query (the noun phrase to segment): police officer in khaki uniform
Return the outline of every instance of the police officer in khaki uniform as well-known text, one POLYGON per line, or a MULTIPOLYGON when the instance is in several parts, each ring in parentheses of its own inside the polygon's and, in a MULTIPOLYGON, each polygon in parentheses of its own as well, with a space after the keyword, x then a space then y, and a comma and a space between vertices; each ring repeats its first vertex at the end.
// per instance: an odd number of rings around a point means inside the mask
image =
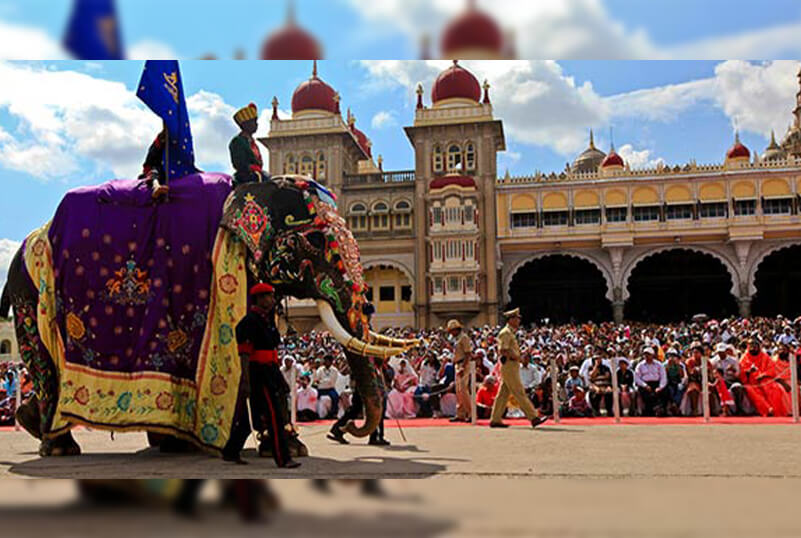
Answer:
POLYGON ((510 396, 513 396, 534 428, 547 421, 548 417, 540 417, 537 411, 533 406, 526 394, 520 376, 520 366, 521 352, 515 334, 521 323, 521 314, 519 308, 503 314, 507 319, 507 325, 499 332, 498 341, 500 359, 502 363, 501 372, 501 385, 493 406, 490 424, 491 428, 502 428, 509 427, 502 420, 510 396))
POLYGON ((457 406, 456 415, 450 422, 469 422, 471 418, 470 415, 471 406, 470 393, 470 371, 469 367, 470 361, 474 359, 473 351, 473 347, 469 337, 465 332, 461 323, 457 319, 452 319, 447 324, 447 329, 450 334, 455 340, 453 348, 454 352, 455 380, 455 388, 457 400, 457 406))

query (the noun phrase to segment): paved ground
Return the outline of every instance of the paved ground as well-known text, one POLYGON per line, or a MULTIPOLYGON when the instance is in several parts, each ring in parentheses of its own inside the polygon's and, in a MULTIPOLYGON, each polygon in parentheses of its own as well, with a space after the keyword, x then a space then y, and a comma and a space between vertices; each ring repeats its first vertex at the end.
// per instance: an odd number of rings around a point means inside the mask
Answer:
POLYGON ((166 455, 145 447, 145 434, 117 434, 113 441, 106 432, 79 430, 74 433, 85 453, 79 457, 42 459, 36 454, 38 443, 23 432, 0 432, 0 476, 64 478, 228 478, 273 477, 390 478, 463 477, 518 477, 595 479, 602 478, 710 478, 801 478, 801 425, 735 425, 581 426, 549 425, 533 431, 525 426, 517 426, 504 430, 491 430, 485 427, 422 427, 405 429, 406 443, 401 438, 399 429, 388 429, 388 438, 394 443, 388 448, 371 447, 358 440, 347 446, 336 445, 325 438, 327 427, 322 425, 304 427, 301 438, 309 445, 311 455, 297 471, 278 471, 271 460, 257 458, 253 449, 246 451, 247 466, 232 465, 203 455, 166 455))

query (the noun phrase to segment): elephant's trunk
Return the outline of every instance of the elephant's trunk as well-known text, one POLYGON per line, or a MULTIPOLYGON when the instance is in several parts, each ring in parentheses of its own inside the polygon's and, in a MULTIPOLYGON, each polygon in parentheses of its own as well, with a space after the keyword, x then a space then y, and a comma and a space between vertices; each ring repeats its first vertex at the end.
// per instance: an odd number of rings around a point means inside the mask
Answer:
POLYGON ((374 366, 370 358, 356 355, 351 352, 347 352, 352 378, 364 404, 365 422, 360 428, 355 422, 351 421, 343 427, 343 431, 357 437, 363 438, 368 436, 374 432, 380 423, 383 411, 383 384, 380 366, 374 366))

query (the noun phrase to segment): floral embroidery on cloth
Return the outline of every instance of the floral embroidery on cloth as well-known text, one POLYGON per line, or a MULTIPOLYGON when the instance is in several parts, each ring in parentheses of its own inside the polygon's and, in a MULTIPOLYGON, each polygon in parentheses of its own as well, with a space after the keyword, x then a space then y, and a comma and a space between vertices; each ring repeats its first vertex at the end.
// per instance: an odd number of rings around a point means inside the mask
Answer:
POLYGON ((138 268, 135 260, 129 260, 124 267, 122 267, 113 273, 114 277, 106 281, 104 296, 109 300, 117 304, 124 305, 142 305, 147 303, 152 297, 151 289, 152 285, 151 279, 148 278, 148 272, 138 268))

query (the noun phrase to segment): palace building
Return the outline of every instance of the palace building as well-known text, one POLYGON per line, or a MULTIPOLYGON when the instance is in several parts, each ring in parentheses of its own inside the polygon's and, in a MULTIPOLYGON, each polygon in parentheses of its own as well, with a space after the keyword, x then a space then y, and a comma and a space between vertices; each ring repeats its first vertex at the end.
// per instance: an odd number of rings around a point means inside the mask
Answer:
MULTIPOLYGON (((661 165, 652 169, 632 169, 612 147, 606 152, 596 147, 591 132, 588 148, 560 173, 498 177, 497 153, 506 149, 503 122, 494 116, 489 86, 456 62, 433 81, 428 99, 424 86, 418 87, 415 115, 405 131, 416 158, 412 169, 388 172, 349 108, 343 115, 339 94, 321 78, 315 63, 311 77, 294 90, 291 119, 278 119, 276 98, 269 135, 260 141, 270 150, 270 174, 297 173, 311 176, 330 187, 339 197, 339 207, 360 243, 370 297, 376 307, 374 326, 436 327, 454 316, 471 325, 499 322, 499 312, 509 305, 521 306, 526 320, 678 320, 703 312, 711 316, 801 314, 801 90, 794 111, 794 123, 779 143, 775 137, 761 155, 744 146, 737 135, 718 164, 661 165)), ((295 301, 289 311, 298 328, 313 328, 317 323, 314 305, 295 301)))

